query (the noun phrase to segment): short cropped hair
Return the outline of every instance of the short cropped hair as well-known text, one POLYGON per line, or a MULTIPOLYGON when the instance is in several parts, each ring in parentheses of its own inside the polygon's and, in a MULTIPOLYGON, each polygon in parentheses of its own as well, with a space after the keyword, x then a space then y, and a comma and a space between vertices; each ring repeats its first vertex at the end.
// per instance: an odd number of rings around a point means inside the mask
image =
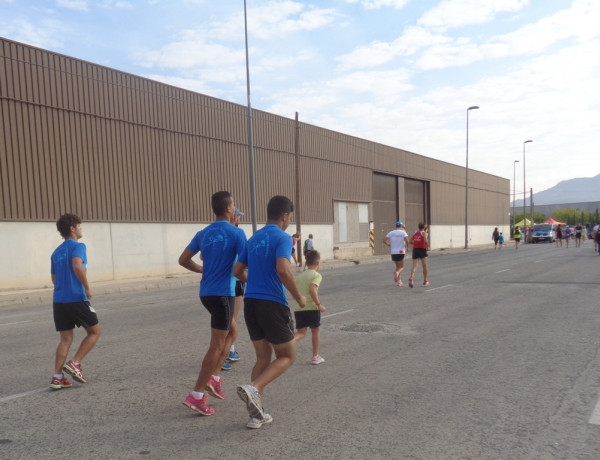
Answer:
POLYGON ((273 196, 270 200, 267 206, 267 216, 268 220, 276 220, 280 219, 283 214, 288 213, 292 213, 294 209, 293 202, 288 198, 284 196, 273 196))
POLYGON ((65 239, 69 237, 71 233, 71 227, 75 227, 79 224, 81 224, 81 220, 76 214, 66 213, 59 218, 56 223, 57 229, 61 235, 65 239))
POLYGON ((220 191, 213 194, 211 199, 211 203, 213 211, 216 216, 221 216, 225 214, 227 208, 231 203, 232 197, 229 191, 220 191))
POLYGON ((320 260, 320 253, 316 250, 311 250, 306 253, 305 257, 305 261, 306 265, 313 266, 317 264, 320 260))
POLYGON ((425 228, 425 224, 423 222, 419 222, 418 226, 419 230, 423 230, 425 228))

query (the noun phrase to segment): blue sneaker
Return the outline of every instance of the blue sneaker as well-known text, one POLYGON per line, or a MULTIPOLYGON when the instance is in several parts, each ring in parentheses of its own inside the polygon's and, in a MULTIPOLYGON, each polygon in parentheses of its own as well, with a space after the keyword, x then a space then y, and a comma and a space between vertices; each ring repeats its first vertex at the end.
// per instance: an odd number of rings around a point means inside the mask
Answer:
POLYGON ((232 364, 229 362, 225 361, 222 367, 222 370, 231 370, 232 368, 232 364))
POLYGON ((230 351, 226 359, 231 362, 235 362, 240 360, 240 357, 237 351, 232 352, 230 351))

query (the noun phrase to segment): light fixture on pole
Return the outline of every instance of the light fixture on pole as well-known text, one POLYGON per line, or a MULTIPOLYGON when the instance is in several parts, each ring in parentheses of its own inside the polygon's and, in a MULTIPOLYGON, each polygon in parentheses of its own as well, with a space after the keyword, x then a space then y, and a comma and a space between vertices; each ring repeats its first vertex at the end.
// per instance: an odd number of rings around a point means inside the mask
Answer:
POLYGON ((465 249, 468 249, 469 234, 468 229, 468 209, 469 187, 469 166, 468 162, 469 158, 468 152, 469 142, 469 111, 476 109, 479 109, 479 106, 472 106, 467 109, 466 137, 466 178, 465 214, 465 249))
POLYGON ((513 171, 513 191, 512 222, 512 226, 514 231, 515 219, 515 211, 516 191, 515 187, 516 183, 516 163, 520 162, 518 160, 514 160, 513 171))
MULTIPOLYGON (((523 221, 525 229, 527 228, 526 215, 526 170, 525 165, 526 167, 525 158, 525 145, 528 143, 534 142, 531 140, 527 140, 523 142, 523 173, 524 181, 523 208, 523 221)), ((526 234, 524 240, 526 243, 526 234)))

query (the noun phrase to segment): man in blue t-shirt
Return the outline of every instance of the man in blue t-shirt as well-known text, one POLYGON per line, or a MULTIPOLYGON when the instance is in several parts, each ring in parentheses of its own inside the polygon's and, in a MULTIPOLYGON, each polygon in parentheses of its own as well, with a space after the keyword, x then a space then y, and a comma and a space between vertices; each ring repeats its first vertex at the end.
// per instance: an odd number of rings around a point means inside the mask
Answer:
POLYGON ((65 378, 63 371, 71 374, 74 379, 81 383, 86 383, 87 379, 83 376, 80 364, 83 359, 96 344, 100 335, 100 328, 97 315, 89 301, 92 297, 86 273, 87 260, 85 244, 77 242, 82 238, 81 219, 73 214, 65 214, 56 221, 57 229, 65 241, 51 255, 51 278, 54 286, 53 299, 53 315, 56 329, 60 334, 60 342, 57 348, 56 353, 54 374, 51 381, 50 388, 54 390, 71 387, 73 383, 65 378), (73 339, 75 326, 85 328, 87 335, 82 341, 72 360, 65 362, 73 339))
POLYGON ((232 342, 237 334, 237 326, 234 319, 235 278, 232 274, 233 266, 245 247, 246 237, 244 232, 230 223, 235 211, 234 201, 230 193, 225 190, 213 194, 211 201, 213 211, 216 217, 215 222, 196 234, 179 258, 179 264, 191 271, 202 274, 199 293, 201 302, 211 315, 211 338, 209 348, 205 354, 197 381, 193 391, 188 395, 183 404, 203 415, 213 415, 214 409, 206 404, 206 393, 220 399, 224 399, 220 372, 232 342), (192 258, 200 251, 203 264, 198 264, 192 258))
POLYGON ((234 276, 247 283, 244 299, 244 315, 249 334, 256 352, 256 363, 251 374, 251 384, 238 386, 238 396, 245 402, 250 418, 247 424, 248 428, 260 428, 263 424, 272 422, 272 417, 264 412, 262 407, 261 396, 266 386, 286 371, 294 362, 296 352, 293 321, 286 297, 286 287, 290 294, 303 308, 306 304, 306 298, 300 294, 290 267, 290 260, 292 248, 292 238, 284 230, 288 227, 293 209, 293 202, 284 196, 275 196, 269 202, 267 208, 267 224, 249 239, 243 252, 234 268, 234 276), (275 360, 271 361, 273 349, 275 353, 275 360))

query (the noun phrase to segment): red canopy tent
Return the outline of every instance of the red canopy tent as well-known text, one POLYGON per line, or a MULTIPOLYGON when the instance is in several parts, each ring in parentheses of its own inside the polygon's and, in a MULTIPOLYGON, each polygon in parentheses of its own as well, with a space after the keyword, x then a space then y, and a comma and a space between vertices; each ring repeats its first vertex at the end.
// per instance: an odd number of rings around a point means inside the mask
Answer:
POLYGON ((544 223, 548 223, 562 226, 566 225, 566 223, 557 221, 551 217, 544 221, 544 223))

